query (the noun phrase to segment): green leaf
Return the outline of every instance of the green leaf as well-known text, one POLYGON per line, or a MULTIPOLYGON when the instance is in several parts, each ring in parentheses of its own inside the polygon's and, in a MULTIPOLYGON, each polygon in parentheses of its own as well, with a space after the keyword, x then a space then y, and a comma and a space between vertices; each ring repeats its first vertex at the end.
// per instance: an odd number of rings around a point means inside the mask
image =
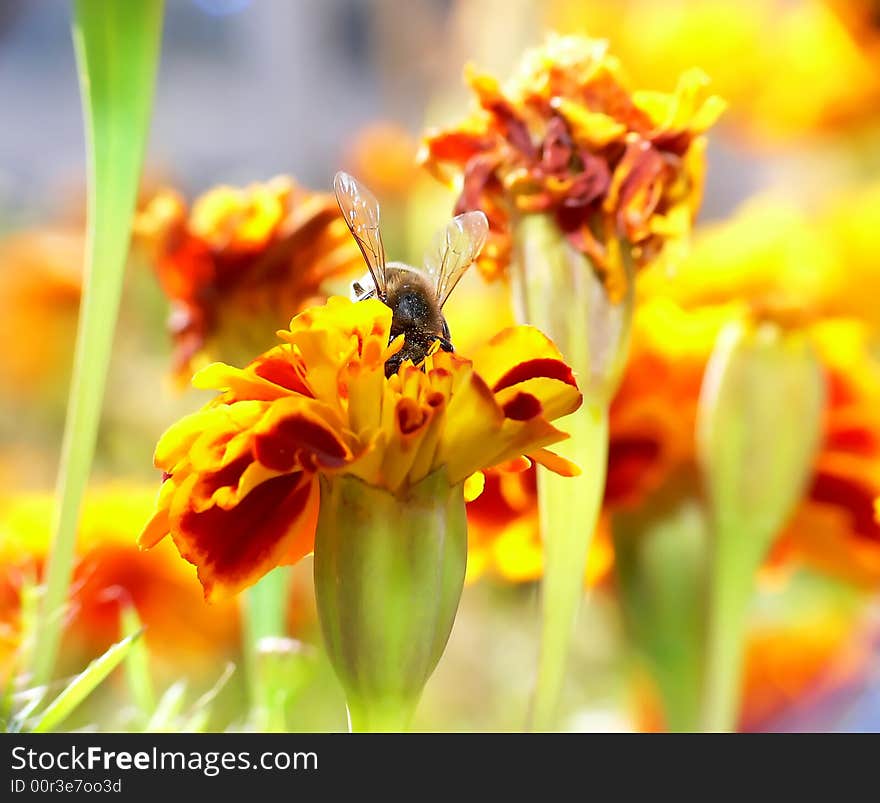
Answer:
POLYGON ((127 637, 109 648, 103 655, 91 662, 83 672, 72 680, 58 696, 47 706, 30 730, 36 733, 48 732, 57 728, 108 676, 127 656, 132 646, 140 636, 140 632, 127 637))
POLYGON ((59 646, 62 621, 58 613, 63 607, 69 587, 80 508, 93 459, 138 186, 149 123, 160 46, 163 0, 138 0, 134 2, 106 2, 102 0, 76 0, 73 29, 84 112, 88 158, 88 223, 85 279, 57 488, 57 509, 53 524, 53 543, 47 570, 47 585, 34 661, 35 683, 45 684, 51 675, 59 646))

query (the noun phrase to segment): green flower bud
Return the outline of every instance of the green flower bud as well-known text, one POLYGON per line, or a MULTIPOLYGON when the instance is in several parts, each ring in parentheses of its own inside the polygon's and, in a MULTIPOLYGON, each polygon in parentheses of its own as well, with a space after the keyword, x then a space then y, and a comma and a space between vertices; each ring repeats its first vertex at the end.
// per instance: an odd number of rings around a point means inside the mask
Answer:
POLYGON ((772 542, 792 512, 812 472, 813 460, 820 440, 825 396, 822 368, 805 333, 785 331, 773 323, 749 324, 735 323, 722 331, 706 371, 699 404, 697 431, 698 456, 705 476, 717 538, 737 537, 738 547, 754 562, 761 561, 772 542))
POLYGON ((698 412, 697 451, 706 483, 712 541, 703 726, 709 730, 733 730, 737 724, 745 624, 756 573, 771 544, 792 513, 809 480, 821 433, 825 393, 822 368, 804 332, 787 332, 772 323, 750 324, 734 323, 722 331, 705 374, 698 412))

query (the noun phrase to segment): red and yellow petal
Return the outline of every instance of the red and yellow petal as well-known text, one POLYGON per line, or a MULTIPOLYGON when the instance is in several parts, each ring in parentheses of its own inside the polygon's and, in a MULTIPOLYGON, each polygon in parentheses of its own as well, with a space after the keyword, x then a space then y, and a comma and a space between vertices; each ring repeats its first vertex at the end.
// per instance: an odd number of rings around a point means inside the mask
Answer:
POLYGON ((218 599, 229 596, 254 583, 268 571, 283 562, 294 562, 312 551, 319 496, 317 479, 311 474, 298 472, 275 477, 258 485, 234 507, 226 511, 216 506, 197 513, 189 504, 192 478, 179 489, 169 515, 170 533, 182 557, 196 566, 207 598, 218 599))
POLYGON ((254 456, 265 467, 282 472, 287 472, 303 468, 313 471, 320 467, 337 469, 354 459, 354 454, 344 435, 344 428, 336 410, 313 400, 295 396, 291 396, 277 402, 268 410, 255 429, 254 456))
POLYGON ((556 379, 573 386, 577 386, 571 371, 565 364, 561 354, 552 341, 535 327, 527 326, 514 326, 505 329, 495 335, 471 356, 474 369, 495 392, 529 379, 541 376, 556 379))

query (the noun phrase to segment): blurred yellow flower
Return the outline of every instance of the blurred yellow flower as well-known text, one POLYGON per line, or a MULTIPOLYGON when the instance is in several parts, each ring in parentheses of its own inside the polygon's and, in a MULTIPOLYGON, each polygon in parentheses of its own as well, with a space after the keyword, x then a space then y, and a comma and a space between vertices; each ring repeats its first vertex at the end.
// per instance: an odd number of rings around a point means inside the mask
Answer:
POLYGON ((877 65, 880 60, 880 25, 878 21, 880 17, 880 4, 875 0, 824 0, 825 5, 835 13, 850 35, 853 41, 863 52, 873 65, 877 65))
POLYGON ((830 314, 852 315, 870 324, 875 331, 880 331, 880 305, 875 301, 880 295, 880 234, 880 184, 875 181, 857 190, 850 190, 831 197, 816 220, 810 221, 834 250, 834 269, 823 273, 821 294, 824 306, 830 314))
MULTIPOLYGON (((539 526, 535 469, 531 469, 522 472, 512 473, 493 472, 487 476, 482 493, 467 505, 468 531, 468 548, 467 581, 472 582, 485 575, 494 576, 513 583, 534 582, 543 576, 544 552, 539 526)), ((602 518, 596 536, 591 542, 587 558, 584 581, 587 586, 594 586, 608 577, 613 564, 613 550, 607 518, 602 518)))
POLYGON ((634 81, 672 87, 681 71, 697 63, 712 76, 715 88, 730 104, 729 120, 751 136, 757 145, 805 133, 843 130, 877 121, 880 96, 880 73, 877 69, 877 35, 872 28, 871 0, 797 0, 783 3, 758 0, 680 0, 664 3, 647 0, 625 0, 612 4, 594 0, 550 0, 544 7, 546 24, 564 33, 584 33, 607 38, 634 81))
MULTIPOLYGON (((89 493, 84 506, 77 542, 77 559, 65 629, 65 665, 72 669, 102 652, 120 637, 120 610, 123 605, 132 604, 146 627, 145 637, 152 656, 162 664, 179 668, 197 662, 216 661, 218 655, 234 651, 238 636, 238 614, 236 605, 207 606, 194 572, 180 562, 170 544, 147 557, 135 545, 136 534, 155 503, 155 488, 136 485, 120 484, 101 487, 89 493)), ((0 503, 0 632, 3 636, 0 658, 0 676, 5 676, 20 639, 21 590, 28 578, 39 579, 49 552, 54 497, 48 492, 6 494, 0 503)))
POLYGON ((571 243, 590 258, 614 298, 619 298, 625 286, 620 240, 625 241, 637 266, 652 262, 668 244, 686 237, 700 202, 703 177, 703 133, 714 123, 724 106, 718 97, 705 97, 706 76, 695 69, 682 74, 674 94, 628 90, 619 62, 607 52, 607 42, 579 37, 551 36, 543 47, 527 52, 516 75, 503 86, 494 78, 468 67, 466 77, 479 102, 479 109, 456 127, 427 133, 420 158, 439 179, 461 181, 457 211, 481 209, 488 215, 492 235, 478 263, 490 278, 505 270, 510 256, 510 230, 516 216, 533 212, 551 213, 571 243))
MULTIPOLYGON (((721 329, 732 321, 764 316, 808 331, 824 368, 828 388, 823 440, 809 488, 770 557, 771 562, 799 560, 859 584, 870 585, 880 580, 880 521, 874 514, 874 501, 880 494, 880 362, 877 313, 870 288, 880 280, 877 257, 880 243, 872 240, 868 222, 875 213, 859 201, 865 194, 836 201, 828 214, 808 216, 789 203, 755 198, 726 222, 700 228, 690 254, 673 274, 658 265, 639 275, 630 357, 610 412, 610 440, 604 506, 606 516, 617 509, 638 507, 679 469, 694 464, 697 406, 705 369, 721 329), (862 210, 861 222, 844 216, 843 209, 862 210)), ((489 480, 483 495, 467 506, 472 529, 472 578, 488 570, 513 581, 531 580, 541 574, 540 540, 536 530, 534 480, 530 472, 489 480)), ((590 556, 589 578, 600 580, 613 564, 613 552, 600 524, 598 542, 590 556)))
POLYGON ((549 422, 576 409, 582 400, 572 375, 552 343, 532 327, 514 327, 497 334, 470 360, 440 350, 428 355, 422 370, 407 360, 386 380, 384 363, 403 346, 401 337, 390 340, 392 310, 374 298, 356 303, 334 296, 325 306, 308 309, 291 320, 289 331, 278 332, 284 342, 241 369, 214 363, 195 376, 195 386, 222 391, 212 403, 168 429, 156 448, 155 463, 165 474, 156 512, 139 539, 143 548, 150 548, 170 534, 183 557, 196 565, 207 596, 215 599, 248 586, 280 562, 297 560, 313 550, 319 475, 350 475, 397 495, 443 467, 451 487, 493 466, 519 470, 529 465, 522 454, 562 474, 576 471, 569 463, 543 448, 567 437, 549 422))
POLYGON ((165 189, 145 205, 135 221, 136 241, 154 263, 161 286, 173 305, 169 326, 175 342, 175 371, 181 380, 188 381, 194 368, 207 363, 213 357, 247 361, 270 346, 266 333, 286 324, 291 315, 343 288, 346 279, 362 272, 362 258, 345 225, 332 195, 307 191, 287 177, 279 177, 241 189, 219 185, 195 200, 190 211, 179 193, 165 189))

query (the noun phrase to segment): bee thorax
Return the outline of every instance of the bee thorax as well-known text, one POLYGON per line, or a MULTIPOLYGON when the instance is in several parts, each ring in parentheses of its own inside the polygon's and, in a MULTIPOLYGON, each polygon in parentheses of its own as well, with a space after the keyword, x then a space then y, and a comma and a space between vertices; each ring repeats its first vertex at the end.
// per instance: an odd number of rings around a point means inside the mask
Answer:
POLYGON ((396 294, 394 298, 389 298, 389 305, 392 309, 393 315, 392 327, 400 331, 404 331, 414 326, 430 326, 435 316, 434 311, 423 294, 418 291, 405 290, 396 294))

